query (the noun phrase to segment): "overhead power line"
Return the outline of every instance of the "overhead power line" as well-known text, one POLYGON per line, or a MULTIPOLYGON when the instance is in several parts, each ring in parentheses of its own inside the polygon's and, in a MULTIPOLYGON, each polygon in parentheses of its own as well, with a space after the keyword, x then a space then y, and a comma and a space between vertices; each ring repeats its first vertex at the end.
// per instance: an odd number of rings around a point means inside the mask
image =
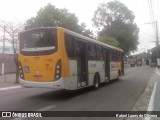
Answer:
MULTIPOLYGON (((156 38, 156 36, 142 31, 138 31, 140 32, 147 35, 151 37, 156 38)), ((160 35, 159 34, 159 36, 160 36, 160 35)))
MULTIPOLYGON (((153 1, 149 0, 148 1, 149 10, 152 23, 154 20, 155 22, 154 18, 154 14, 152 2, 153 1)), ((155 31, 155 24, 152 24, 153 29, 153 33, 155 33, 156 29, 155 31)))

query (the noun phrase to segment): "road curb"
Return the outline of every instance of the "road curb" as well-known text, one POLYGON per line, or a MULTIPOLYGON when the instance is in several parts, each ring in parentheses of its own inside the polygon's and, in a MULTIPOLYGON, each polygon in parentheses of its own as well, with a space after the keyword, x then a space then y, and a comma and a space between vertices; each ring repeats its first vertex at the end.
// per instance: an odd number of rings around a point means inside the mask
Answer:
MULTIPOLYGON (((148 107, 148 111, 153 111, 153 105, 155 97, 155 95, 157 87, 157 81, 154 85, 154 86, 151 97, 149 103, 148 107)), ((151 118, 149 117, 145 117, 145 120, 151 120, 151 118)))

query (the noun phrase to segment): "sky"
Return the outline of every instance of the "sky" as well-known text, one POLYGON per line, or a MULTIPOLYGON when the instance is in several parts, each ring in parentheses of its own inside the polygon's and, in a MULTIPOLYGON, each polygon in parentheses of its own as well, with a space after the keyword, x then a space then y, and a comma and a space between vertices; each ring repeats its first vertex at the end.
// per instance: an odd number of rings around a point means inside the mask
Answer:
MULTIPOLYGON (((99 4, 104 2, 106 3, 112 0, 1 0, 0 3, 0 20, 11 21, 17 23, 24 23, 26 20, 32 18, 30 17, 35 17, 40 8, 45 6, 49 3, 56 6, 58 8, 65 8, 69 10, 69 12, 73 13, 77 16, 79 20, 79 24, 83 22, 85 22, 88 28, 92 30, 96 30, 95 29, 92 25, 94 23, 90 20, 93 18, 94 12, 97 8, 99 4)), ((159 23, 160 21, 160 16, 158 13, 160 5, 160 1, 158 0, 118 0, 124 4, 134 13, 135 17, 135 22, 139 28, 139 38, 138 53, 145 52, 149 49, 155 46, 155 35, 155 31, 153 28, 154 23, 150 24, 146 24, 144 23, 149 23, 155 21, 156 19, 159 23), (151 12, 152 13, 154 14, 152 16, 151 12), (151 10, 152 7, 152 12, 151 10)), ((158 24, 158 28, 160 32, 159 26, 158 24)))

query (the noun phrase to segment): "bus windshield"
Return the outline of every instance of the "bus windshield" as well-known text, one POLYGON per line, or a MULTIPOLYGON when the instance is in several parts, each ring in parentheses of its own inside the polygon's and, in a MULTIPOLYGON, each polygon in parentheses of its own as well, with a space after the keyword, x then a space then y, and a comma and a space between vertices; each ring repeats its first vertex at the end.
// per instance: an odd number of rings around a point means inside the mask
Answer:
POLYGON ((25 32, 21 34, 20 35, 20 48, 23 53, 23 51, 27 52, 32 51, 30 52, 37 51, 44 51, 57 49, 56 46, 57 48, 56 32, 56 30, 54 29, 36 29, 38 30, 33 30, 25 32))

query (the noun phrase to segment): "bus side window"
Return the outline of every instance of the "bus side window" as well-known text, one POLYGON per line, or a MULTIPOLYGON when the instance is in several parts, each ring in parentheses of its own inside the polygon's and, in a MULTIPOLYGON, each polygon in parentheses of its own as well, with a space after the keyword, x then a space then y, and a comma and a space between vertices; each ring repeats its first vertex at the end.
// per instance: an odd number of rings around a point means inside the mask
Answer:
POLYGON ((68 58, 71 59, 75 59, 75 54, 74 45, 74 41, 72 37, 73 36, 71 36, 67 34, 65 34, 65 46, 68 58))
POLYGON ((119 52, 119 61, 121 61, 121 52, 119 52))
POLYGON ((104 60, 103 53, 103 47, 99 46, 96 46, 97 59, 98 60, 104 60))
POLYGON ((88 43, 88 59, 91 60, 95 60, 96 58, 96 54, 95 45, 91 43, 88 43))
POLYGON ((117 61, 118 61, 122 60, 120 58, 120 53, 121 52, 117 51, 117 61))
POLYGON ((113 63, 114 59, 113 50, 111 50, 110 53, 110 59, 113 63))
POLYGON ((111 60, 114 62, 116 62, 117 58, 116 53, 117 52, 112 50, 111 53, 111 60))

